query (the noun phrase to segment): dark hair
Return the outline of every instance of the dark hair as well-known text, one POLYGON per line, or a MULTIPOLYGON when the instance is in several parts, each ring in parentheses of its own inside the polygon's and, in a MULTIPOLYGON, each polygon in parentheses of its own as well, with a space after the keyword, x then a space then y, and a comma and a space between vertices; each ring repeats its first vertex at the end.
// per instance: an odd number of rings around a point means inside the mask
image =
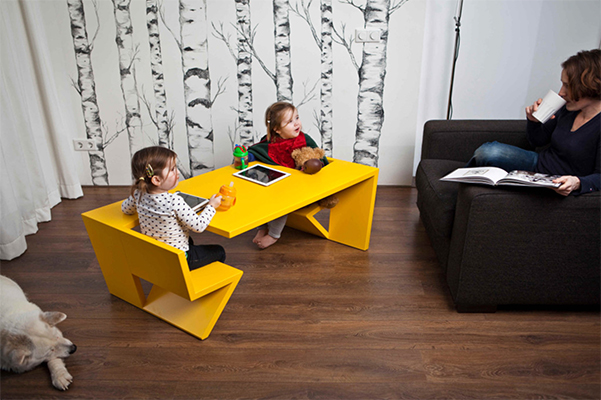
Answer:
POLYGON ((564 61, 561 65, 565 71, 568 78, 567 86, 568 94, 572 100, 577 101, 583 98, 601 99, 601 50, 597 49, 588 51, 582 51, 564 61))
POLYGON ((277 137, 280 135, 275 131, 276 128, 280 128, 287 111, 291 111, 294 112, 297 108, 289 102, 281 101, 274 103, 268 107, 265 113, 265 123, 267 127, 267 141, 271 142, 277 137))
POLYGON ((159 175, 168 165, 172 160, 174 163, 177 157, 176 153, 167 148, 159 146, 152 146, 137 151, 132 158, 131 165, 132 174, 134 182, 132 185, 131 192, 133 196, 136 189, 144 193, 149 193, 148 188, 156 186, 150 181, 154 175, 159 175))

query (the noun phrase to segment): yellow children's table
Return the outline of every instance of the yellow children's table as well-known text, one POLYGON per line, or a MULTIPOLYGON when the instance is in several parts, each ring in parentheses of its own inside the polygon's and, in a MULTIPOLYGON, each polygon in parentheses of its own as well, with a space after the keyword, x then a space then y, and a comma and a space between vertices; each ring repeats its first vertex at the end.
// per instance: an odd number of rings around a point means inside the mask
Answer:
POLYGON ((292 175, 267 187, 233 176, 237 170, 230 165, 181 182, 175 190, 207 198, 218 192, 222 185, 229 185, 232 181, 237 190, 236 205, 226 211, 218 211, 207 230, 228 238, 234 237, 284 215, 290 214, 286 225, 362 250, 367 250, 369 245, 377 185, 378 169, 373 167, 335 159, 329 159, 330 163, 315 175, 309 175, 294 169, 270 165, 268 166, 291 174, 292 175), (329 230, 325 229, 314 217, 321 209, 320 205, 314 203, 335 193, 340 202, 330 211, 329 230))
MULTIPOLYGON (((185 252, 163 243, 132 229, 139 225, 137 215, 126 215, 121 212, 121 201, 81 214, 110 293, 152 314, 201 339, 208 337, 243 274, 240 270, 219 262, 213 263, 193 271, 189 271, 185 252), (141 278, 153 284, 150 294, 145 295, 141 283, 141 278)), ((227 211, 218 211, 207 230, 231 238, 279 217, 289 214, 287 225, 362 250, 367 250, 369 245, 378 174, 377 168, 331 159, 330 164, 314 175, 308 175, 303 172, 278 166, 274 167, 292 175, 267 187, 233 176, 237 170, 229 166, 180 182, 175 190, 207 198, 218 192, 221 186, 233 182, 237 190, 236 204, 227 211), (315 202, 335 193, 340 201, 330 212, 329 230, 325 229, 314 217, 322 209, 315 202)))

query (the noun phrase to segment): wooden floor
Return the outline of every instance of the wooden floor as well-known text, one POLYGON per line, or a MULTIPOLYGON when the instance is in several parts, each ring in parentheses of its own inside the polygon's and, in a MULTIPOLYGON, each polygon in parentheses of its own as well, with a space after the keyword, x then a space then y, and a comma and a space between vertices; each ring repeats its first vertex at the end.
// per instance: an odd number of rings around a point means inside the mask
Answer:
POLYGON ((533 308, 500 309, 496 314, 459 314, 454 311, 449 293, 417 211, 415 188, 379 187, 370 247, 367 253, 287 228, 278 244, 261 252, 252 243, 253 232, 228 240, 207 232, 194 237, 198 241, 221 243, 227 250, 227 263, 244 271, 244 275, 211 335, 203 342, 109 294, 79 213, 125 198, 128 188, 84 188, 84 198, 64 201, 52 210, 52 222, 40 224, 38 233, 27 237, 28 249, 22 257, 1 264, 1 273, 17 281, 41 309, 65 311, 69 318, 60 325, 64 335, 78 345, 78 351, 65 361, 75 383, 63 394, 52 387, 46 365, 20 375, 2 371, 1 399, 68 398, 84 399, 141 398, 172 399, 375 399, 494 398, 498 399, 557 398, 591 399, 600 397, 600 319, 598 310, 533 308))

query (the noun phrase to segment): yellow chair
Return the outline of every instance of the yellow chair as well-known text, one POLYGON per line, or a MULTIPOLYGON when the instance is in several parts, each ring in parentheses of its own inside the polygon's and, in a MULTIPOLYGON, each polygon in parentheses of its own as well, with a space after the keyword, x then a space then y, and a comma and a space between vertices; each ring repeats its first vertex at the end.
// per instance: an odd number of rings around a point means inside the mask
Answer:
POLYGON ((126 215, 121 212, 121 201, 81 214, 110 293, 203 340, 208 337, 242 276, 242 271, 220 262, 215 262, 193 271, 189 270, 185 252, 149 237, 132 229, 138 225, 137 215, 126 215), (148 296, 143 293, 140 278, 150 282, 153 286, 148 296))

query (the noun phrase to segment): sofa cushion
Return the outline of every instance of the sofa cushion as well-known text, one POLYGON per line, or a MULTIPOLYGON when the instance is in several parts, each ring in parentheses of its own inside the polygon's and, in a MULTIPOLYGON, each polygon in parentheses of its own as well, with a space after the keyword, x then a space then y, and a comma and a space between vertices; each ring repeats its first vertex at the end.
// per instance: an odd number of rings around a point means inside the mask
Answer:
POLYGON ((473 152, 481 145, 486 142, 496 141, 530 150, 535 150, 529 143, 526 136, 526 119, 520 120, 432 120, 425 123, 421 159, 441 159, 461 161, 467 162, 472 156, 473 152))
POLYGON ((454 170, 465 166, 464 162, 449 160, 426 159, 420 162, 416 174, 416 185, 418 192, 417 204, 420 211, 420 216, 429 236, 443 270, 446 270, 449 248, 451 237, 459 184, 451 182, 443 182, 438 179, 454 170))

